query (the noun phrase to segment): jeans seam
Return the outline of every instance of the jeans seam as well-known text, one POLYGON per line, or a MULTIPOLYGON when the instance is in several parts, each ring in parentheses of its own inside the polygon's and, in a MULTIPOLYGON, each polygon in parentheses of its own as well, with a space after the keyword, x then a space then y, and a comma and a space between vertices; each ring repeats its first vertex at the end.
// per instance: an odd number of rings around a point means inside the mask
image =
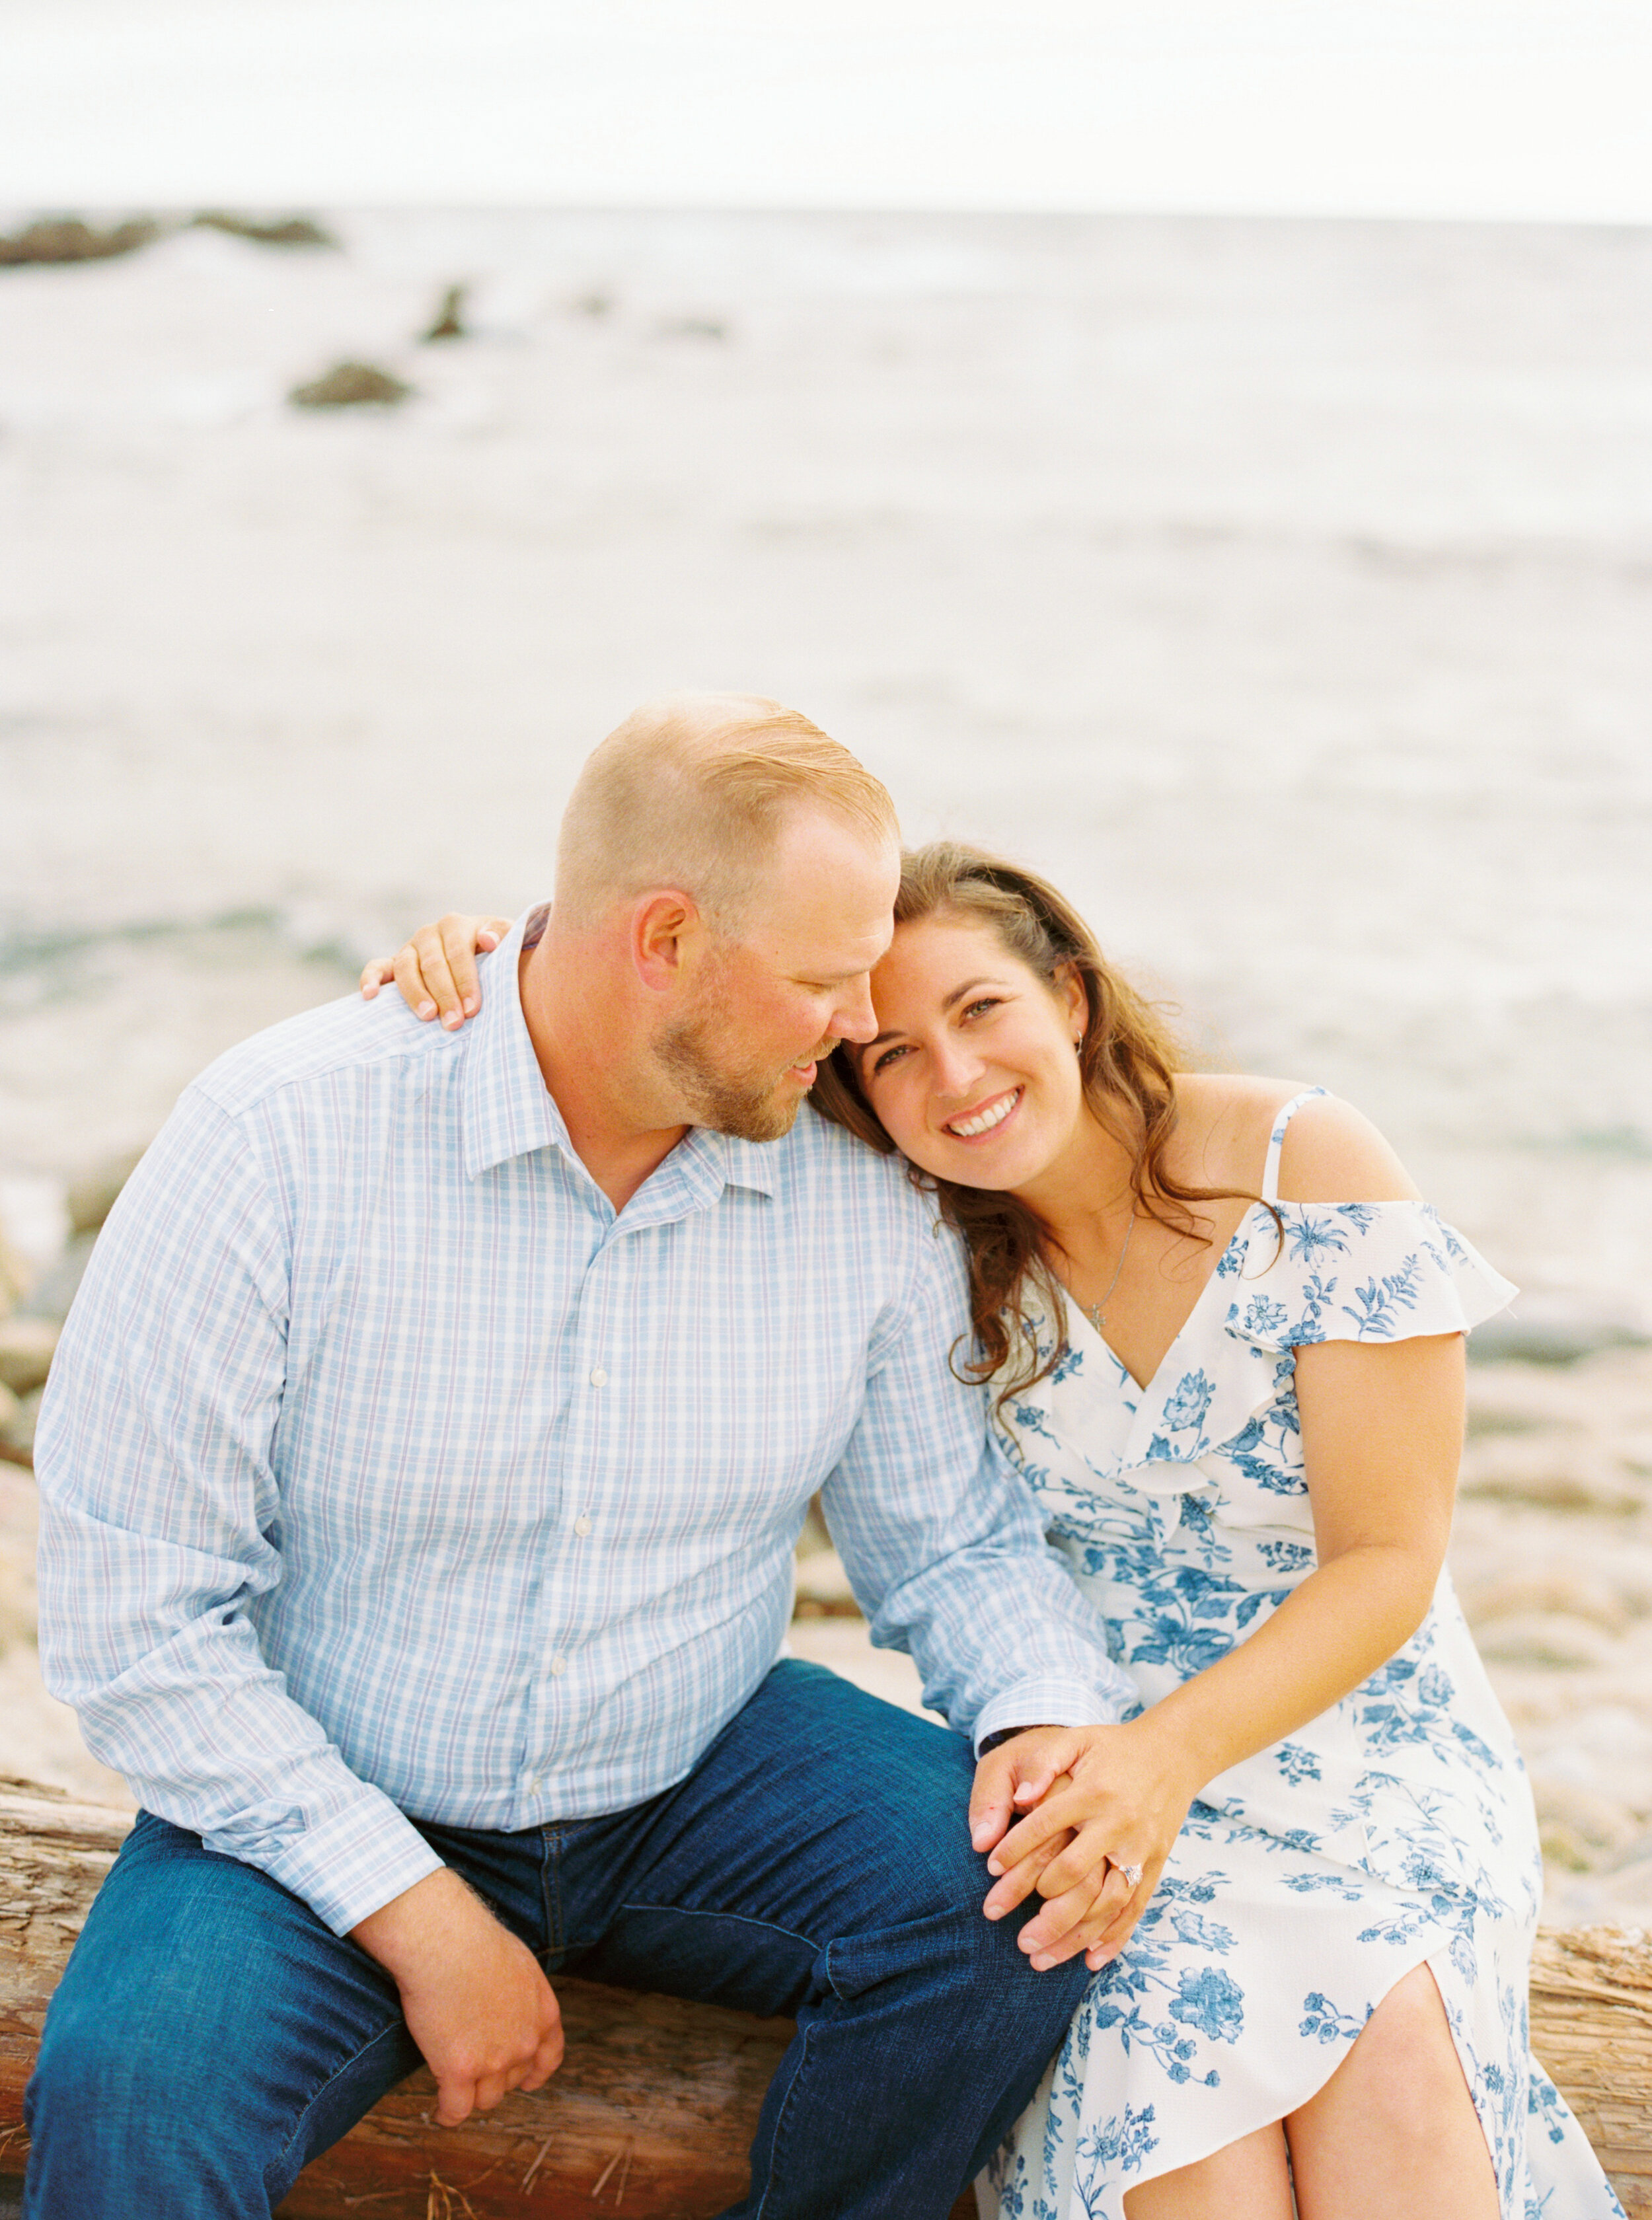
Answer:
POLYGON ((314 2092, 297 2117, 290 2132, 279 2154, 279 2161, 284 2163, 302 2130, 305 2123, 316 2106, 341 2077, 357 2065, 381 2042, 407 2030, 403 2021, 389 2024, 347 2059, 342 2061, 325 2083, 314 2092))
MULTIPOLYGON (((736 1912, 668 1904, 661 1905, 628 1900, 617 1906, 618 1912, 659 1912, 676 1917, 700 1918, 730 1920, 794 1940, 814 1951, 821 1952, 823 1948, 814 1938, 774 1922, 736 1912)), ((831 1943, 823 1947, 826 1953, 829 1954, 831 1943)))
POLYGON ((808 2061, 808 2047, 814 2027, 807 2026, 798 2030, 799 2058, 777 2111, 770 2143, 768 2174, 752 2220, 762 2220, 768 2205, 771 2192, 778 2189, 777 2177, 780 2170, 782 2135, 788 2112, 808 2061))

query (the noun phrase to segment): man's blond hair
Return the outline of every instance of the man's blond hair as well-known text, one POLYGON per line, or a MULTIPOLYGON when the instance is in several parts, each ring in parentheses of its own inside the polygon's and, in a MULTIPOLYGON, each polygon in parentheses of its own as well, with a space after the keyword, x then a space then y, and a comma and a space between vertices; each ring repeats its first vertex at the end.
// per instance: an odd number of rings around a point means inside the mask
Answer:
POLYGON ((874 845, 899 845, 898 823, 888 790, 850 752, 799 713, 765 697, 751 695, 678 693, 645 703, 597 746, 583 770, 564 816, 558 844, 555 897, 558 923, 579 927, 591 925, 612 906, 654 888, 667 887, 689 894, 717 932, 738 932, 751 895, 762 883, 783 824, 800 808, 824 809, 874 845))

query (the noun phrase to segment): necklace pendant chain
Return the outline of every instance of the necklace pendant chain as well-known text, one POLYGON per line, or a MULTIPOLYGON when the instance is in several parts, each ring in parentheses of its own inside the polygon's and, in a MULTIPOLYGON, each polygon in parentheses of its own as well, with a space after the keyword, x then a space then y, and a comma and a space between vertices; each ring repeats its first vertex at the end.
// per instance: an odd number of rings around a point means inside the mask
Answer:
POLYGON ((1107 1308, 1119 1282, 1132 1237, 1138 1213, 1133 1207, 1121 1248, 1118 1264, 1109 1286, 1097 1305, 1083 1306, 1099 1336, 1105 1325, 1107 1308))

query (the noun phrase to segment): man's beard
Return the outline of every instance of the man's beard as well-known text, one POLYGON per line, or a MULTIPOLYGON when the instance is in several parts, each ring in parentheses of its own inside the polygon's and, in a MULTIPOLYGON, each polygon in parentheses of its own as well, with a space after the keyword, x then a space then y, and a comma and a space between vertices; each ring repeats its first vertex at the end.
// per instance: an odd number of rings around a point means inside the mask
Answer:
MULTIPOLYGON (((682 1095, 690 1122, 758 1144, 779 1139, 790 1131, 805 1095, 784 1084, 785 1072, 732 1069, 715 1055, 714 1046, 720 1027, 714 1020, 689 1017, 664 1032, 656 1042, 657 1057, 682 1095)), ((804 1061, 822 1061, 836 1045, 835 1038, 827 1038, 804 1061)))

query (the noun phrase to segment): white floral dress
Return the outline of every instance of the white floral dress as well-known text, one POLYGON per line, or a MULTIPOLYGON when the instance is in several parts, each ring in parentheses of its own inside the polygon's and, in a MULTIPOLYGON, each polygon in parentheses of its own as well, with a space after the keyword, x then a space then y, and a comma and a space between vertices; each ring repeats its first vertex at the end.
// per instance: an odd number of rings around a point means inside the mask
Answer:
MULTIPOLYGON (((1575 2120, 1528 2049, 1528 1965, 1540 1899, 1541 1867, 1529 1783, 1445 1574, 1425 1622, 1397 1656, 1311 1724, 1211 1780, 1194 1805, 1153 1898, 1121 1956, 1096 1977, 1034 2101, 976 2186, 984 2220, 1123 2220, 1125 2193, 1287 2115, 1324 2086, 1387 1991, 1420 1962, 1432 1969, 1495 2167, 1506 2220, 1613 2220, 1622 2211, 1575 2120)), ((1152 1382, 1141 1389, 1078 1310, 1069 1306, 1069 1343, 1054 1373, 1010 1407, 1005 1441, 1037 1493, 1078 1583, 1107 1620, 1112 1651, 1151 1704, 1254 1631, 1316 1563, 1295 1403, 1293 1348, 1333 1338, 1374 1342, 1464 1331, 1501 1307, 1515 1291, 1424 1205, 1391 1201, 1340 1205, 1286 1203, 1249 1210, 1152 1382)), ((1262 1192, 1274 1200, 1284 1129, 1301 1094, 1278 1115, 1262 1192)))

